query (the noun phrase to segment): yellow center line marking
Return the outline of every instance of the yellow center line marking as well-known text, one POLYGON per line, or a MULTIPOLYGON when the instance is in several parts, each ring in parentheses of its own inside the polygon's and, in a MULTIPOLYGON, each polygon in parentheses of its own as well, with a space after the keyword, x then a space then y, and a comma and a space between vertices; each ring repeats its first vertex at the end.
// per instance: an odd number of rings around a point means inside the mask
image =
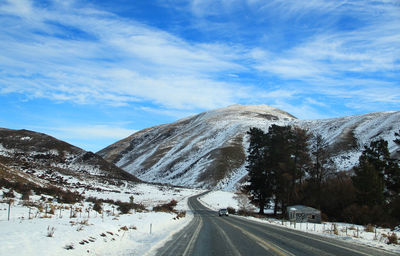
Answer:
POLYGON ((269 242, 269 243, 255 235, 249 232, 238 226, 227 221, 222 219, 224 222, 239 230, 244 234, 255 241, 266 250, 271 250, 277 254, 281 256, 295 256, 295 255, 274 244, 269 242))
POLYGON ((233 243, 228 236, 224 230, 211 218, 211 220, 218 229, 218 231, 222 233, 223 236, 227 242, 234 254, 234 255, 241 256, 240 252, 238 250, 234 245, 233 243))

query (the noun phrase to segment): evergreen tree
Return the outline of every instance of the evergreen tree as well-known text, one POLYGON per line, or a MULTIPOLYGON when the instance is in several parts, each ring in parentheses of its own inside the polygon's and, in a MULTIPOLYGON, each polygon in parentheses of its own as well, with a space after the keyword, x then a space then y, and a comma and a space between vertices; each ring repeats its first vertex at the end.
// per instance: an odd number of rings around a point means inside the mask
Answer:
POLYGON ((286 206, 290 198, 292 188, 291 183, 293 179, 292 174, 293 168, 293 162, 291 159, 292 145, 289 143, 292 139, 292 131, 290 126, 284 126, 272 125, 269 129, 267 136, 267 145, 266 149, 268 152, 266 161, 267 165, 266 168, 273 174, 274 182, 273 192, 275 199, 274 213, 276 214, 279 206, 283 213, 285 210, 286 206))
POLYGON ((394 141, 399 147, 400 145, 400 129, 398 133, 396 131, 395 133, 395 137, 396 137, 394 141))
POLYGON ((258 204, 260 210, 259 214, 264 214, 264 209, 272 195, 271 181, 270 176, 265 167, 265 133, 261 129, 255 128, 251 128, 248 133, 250 137, 250 144, 248 149, 248 153, 246 169, 247 169, 249 178, 249 184, 247 187, 247 189, 251 195, 251 199, 253 202, 258 204))
POLYGON ((251 128, 248 133, 250 136, 250 145, 248 149, 247 165, 246 168, 249 174, 249 184, 247 188, 251 195, 251 199, 259 205, 260 213, 263 213, 264 208, 271 198, 274 198, 275 205, 274 212, 276 214, 279 208, 285 213, 287 205, 299 201, 299 186, 308 167, 310 162, 310 158, 308 153, 309 147, 308 143, 309 135, 306 131, 299 128, 293 128, 290 126, 284 126, 272 125, 267 134, 257 128, 251 128))
POLYGON ((292 197, 293 201, 298 201, 300 197, 299 192, 299 188, 298 187, 302 185, 305 173, 309 171, 311 164, 311 160, 309 152, 310 150, 310 146, 309 141, 311 136, 306 130, 296 127, 293 130, 293 139, 292 143, 293 155, 294 166, 293 173, 293 179, 292 181, 293 187, 292 191, 293 195, 292 197))
POLYGON ((286 212, 286 206, 291 204, 298 203, 301 197, 299 194, 299 187, 305 172, 309 167, 310 163, 309 150, 309 146, 308 141, 310 136, 307 131, 297 127, 272 125, 267 135, 267 150, 269 151, 267 163, 268 163, 267 167, 273 175, 275 184, 273 193, 275 197, 275 207, 274 211, 276 215, 278 204, 280 207, 284 215, 286 212))
POLYGON ((356 194, 357 200, 360 205, 366 205, 370 206, 379 205, 383 205, 385 197, 385 176, 390 170, 390 155, 388 149, 387 142, 381 139, 376 141, 371 142, 369 147, 365 146, 364 150, 359 159, 359 164, 353 168, 355 175, 353 178, 353 182, 356 189, 356 194))
POLYGON ((328 144, 321 134, 315 134, 312 139, 311 148, 312 162, 312 166, 309 170, 308 188, 308 192, 309 192, 307 196, 313 198, 312 206, 320 209, 322 201, 322 185, 324 181, 331 172, 330 165, 333 165, 329 158, 328 148, 328 144))
MULTIPOLYGON (((386 168, 385 177, 385 183, 387 191, 387 195, 388 195, 390 201, 395 200, 400 197, 400 165, 399 160, 394 159, 390 159, 390 161, 388 161, 388 168, 386 168)), ((393 141, 399 146, 400 146, 400 130, 399 133, 394 133, 397 138, 393 141)))
MULTIPOLYGON (((396 131, 395 134, 395 139, 393 141, 399 148, 397 150, 397 154, 400 154, 400 129, 398 133, 396 131)), ((394 160, 400 165, 400 159, 396 159, 398 160, 394 160)))
POLYGON ((356 199, 358 204, 361 205, 371 206, 378 205, 382 205, 384 200, 384 184, 382 175, 377 170, 374 165, 361 155, 358 165, 353 168, 355 176, 351 177, 356 190, 356 199))

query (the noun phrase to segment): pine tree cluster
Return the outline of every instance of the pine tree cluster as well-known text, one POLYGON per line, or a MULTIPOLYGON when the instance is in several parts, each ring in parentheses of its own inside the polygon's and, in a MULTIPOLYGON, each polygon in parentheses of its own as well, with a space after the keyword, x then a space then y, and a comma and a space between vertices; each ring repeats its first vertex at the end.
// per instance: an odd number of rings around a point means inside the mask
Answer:
MULTIPOLYGON (((264 214, 264 209, 273 204, 275 216, 280 211, 284 216, 288 205, 303 204, 320 209, 324 217, 334 221, 347 221, 362 224, 374 223, 389 226, 399 225, 400 221, 400 169, 398 160, 391 158, 387 141, 381 139, 371 142, 369 146, 365 146, 358 163, 350 172, 337 171, 330 157, 330 149, 328 144, 320 134, 312 134, 307 131, 297 127, 272 125, 266 134, 263 130, 252 127, 248 133, 250 140, 246 167, 249 179, 245 189, 249 192, 251 201, 259 206, 260 214, 264 214)), ((400 146, 400 131, 395 134, 395 143, 400 146)))

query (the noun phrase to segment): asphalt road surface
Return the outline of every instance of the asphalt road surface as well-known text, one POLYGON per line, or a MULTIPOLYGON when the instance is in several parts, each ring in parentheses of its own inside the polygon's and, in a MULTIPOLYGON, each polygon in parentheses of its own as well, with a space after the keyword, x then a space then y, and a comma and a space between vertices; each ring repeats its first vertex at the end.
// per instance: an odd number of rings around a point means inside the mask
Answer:
POLYGON ((200 203, 196 196, 189 198, 188 204, 194 214, 193 220, 181 231, 174 235, 168 243, 157 251, 156 255, 163 256, 187 256, 191 255, 198 256, 205 256, 209 255, 222 256, 228 255, 233 256, 238 256, 277 255, 281 256, 285 255, 292 256, 292 255, 307 256, 316 255, 321 256, 326 255, 355 256, 366 255, 387 256, 396 254, 365 246, 356 245, 349 242, 328 238, 293 230, 286 229, 282 227, 250 221, 236 216, 219 217, 218 213, 207 208, 200 203))

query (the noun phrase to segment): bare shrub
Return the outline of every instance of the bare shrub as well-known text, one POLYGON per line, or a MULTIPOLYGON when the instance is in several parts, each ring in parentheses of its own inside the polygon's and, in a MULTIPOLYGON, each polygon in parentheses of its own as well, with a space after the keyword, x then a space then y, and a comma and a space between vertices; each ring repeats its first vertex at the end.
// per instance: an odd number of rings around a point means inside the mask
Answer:
POLYGON ((71 243, 72 244, 68 244, 64 246, 64 249, 69 250, 73 250, 74 249, 74 245, 71 243))
POLYGON ((102 212, 102 203, 100 202, 95 202, 93 208, 93 210, 99 213, 100 215, 102 212))
POLYGON ((373 225, 369 224, 365 227, 364 231, 367 232, 371 232, 371 233, 375 232, 375 229, 373 225))
POLYGON ((186 211, 180 211, 179 213, 178 211, 177 218, 182 218, 186 217, 186 211))
POLYGON ((339 231, 336 224, 334 224, 333 227, 333 232, 335 235, 339 235, 339 231))
POLYGON ((157 205, 158 206, 153 207, 153 211, 158 212, 175 212, 177 211, 173 208, 177 205, 177 201, 175 200, 171 200, 169 203, 157 205))
POLYGON ((119 202, 118 205, 118 210, 122 213, 120 214, 125 214, 129 213, 130 210, 133 209, 133 205, 129 203, 121 202, 119 202))
POLYGON ((101 199, 93 197, 88 197, 85 201, 94 203, 93 210, 98 211, 96 212, 101 213, 103 209, 102 208, 102 204, 104 203, 116 205, 118 210, 121 212, 119 213, 125 214, 129 213, 129 211, 133 209, 137 211, 137 212, 141 212, 146 211, 146 209, 144 205, 139 203, 139 204, 131 202, 134 200, 130 200, 130 202, 126 202, 116 201, 109 199, 101 199))
POLYGON ((14 190, 11 189, 7 192, 3 192, 3 197, 6 198, 14 198, 15 197, 14 190))
POLYGON ((48 226, 47 231, 47 237, 53 237, 54 236, 55 228, 53 227, 48 226))
POLYGON ((32 195, 32 191, 30 189, 22 191, 22 200, 28 201, 29 200, 31 195, 32 195))
POLYGON ((394 233, 389 234, 387 238, 388 238, 388 240, 387 244, 397 244, 395 245, 399 244, 397 235, 395 234, 397 233, 392 232, 394 233))
POLYGON ((56 206, 54 205, 50 205, 50 211, 49 209, 48 213, 54 215, 55 214, 56 206))
POLYGON ((239 209, 237 212, 238 215, 245 216, 250 216, 254 215, 253 212, 251 212, 245 209, 239 209))
POLYGON ((232 207, 227 207, 227 210, 229 214, 236 214, 236 209, 232 207))

